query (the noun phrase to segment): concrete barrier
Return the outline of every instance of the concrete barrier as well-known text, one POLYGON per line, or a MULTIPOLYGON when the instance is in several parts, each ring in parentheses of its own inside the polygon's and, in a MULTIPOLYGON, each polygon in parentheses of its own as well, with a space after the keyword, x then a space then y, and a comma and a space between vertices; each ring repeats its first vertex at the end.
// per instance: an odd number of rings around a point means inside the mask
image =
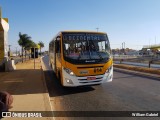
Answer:
POLYGON ((150 64, 144 63, 130 62, 120 61, 114 61, 114 63, 119 64, 123 64, 136 66, 147 67, 151 66, 149 67, 152 68, 160 69, 160 65, 159 64, 155 64, 151 63, 150 64))
POLYGON ((8 63, 8 70, 11 71, 15 70, 16 68, 14 60, 9 60, 8 63))

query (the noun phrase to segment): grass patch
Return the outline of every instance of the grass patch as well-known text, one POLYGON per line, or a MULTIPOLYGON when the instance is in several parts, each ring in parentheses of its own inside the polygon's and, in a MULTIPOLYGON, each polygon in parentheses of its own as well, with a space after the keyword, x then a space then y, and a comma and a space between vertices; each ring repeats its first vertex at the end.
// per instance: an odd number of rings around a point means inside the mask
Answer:
POLYGON ((147 73, 156 74, 160 75, 160 70, 152 68, 139 67, 135 66, 125 65, 118 64, 114 64, 113 66, 119 68, 131 70, 143 72, 147 73))

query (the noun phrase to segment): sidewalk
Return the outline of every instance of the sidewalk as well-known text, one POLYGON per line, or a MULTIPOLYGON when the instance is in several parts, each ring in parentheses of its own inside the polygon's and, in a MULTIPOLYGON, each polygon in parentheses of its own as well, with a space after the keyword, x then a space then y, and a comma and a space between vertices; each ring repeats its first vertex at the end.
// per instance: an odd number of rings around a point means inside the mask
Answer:
MULTIPOLYGON (((9 110, 12 111, 31 111, 29 112, 36 111, 51 111, 51 108, 48 93, 45 83, 44 76, 43 72, 40 58, 35 60, 36 64, 35 69, 34 68, 34 61, 32 60, 27 61, 23 63, 19 63, 15 66, 18 68, 14 71, 10 72, 0 72, 0 90, 3 91, 7 91, 12 94, 14 99, 13 104, 13 108, 9 110)), ((40 119, 45 120, 50 120, 53 118, 46 118, 42 117, 44 118, 4 118, 4 120, 12 119, 19 120, 19 119, 28 120, 33 119, 31 120, 36 120, 40 119)))

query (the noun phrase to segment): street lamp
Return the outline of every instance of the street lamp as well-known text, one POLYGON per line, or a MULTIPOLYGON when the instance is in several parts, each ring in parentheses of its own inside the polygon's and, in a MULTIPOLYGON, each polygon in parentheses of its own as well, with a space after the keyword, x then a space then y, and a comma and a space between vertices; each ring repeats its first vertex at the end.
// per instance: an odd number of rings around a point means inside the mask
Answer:
POLYGON ((99 29, 97 26, 96 30, 97 28, 97 33, 99 29))

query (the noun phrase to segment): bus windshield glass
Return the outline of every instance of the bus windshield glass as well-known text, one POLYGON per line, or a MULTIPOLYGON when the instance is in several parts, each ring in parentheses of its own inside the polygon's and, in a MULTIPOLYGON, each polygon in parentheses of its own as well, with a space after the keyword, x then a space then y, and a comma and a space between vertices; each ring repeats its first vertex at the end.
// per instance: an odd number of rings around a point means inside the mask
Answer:
POLYGON ((103 63, 109 60, 109 59, 111 55, 111 51, 108 38, 106 34, 90 33, 64 33, 62 34, 63 44, 63 51, 64 59, 69 62, 72 63, 78 64, 79 63, 103 63))

